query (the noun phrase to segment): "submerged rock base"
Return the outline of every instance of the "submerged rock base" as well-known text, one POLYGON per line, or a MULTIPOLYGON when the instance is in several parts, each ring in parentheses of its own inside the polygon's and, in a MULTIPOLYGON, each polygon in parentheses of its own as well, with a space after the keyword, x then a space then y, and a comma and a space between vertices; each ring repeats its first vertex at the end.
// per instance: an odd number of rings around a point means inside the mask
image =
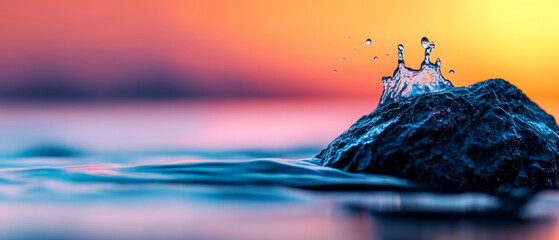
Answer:
POLYGON ((494 190, 500 187, 527 187, 536 189, 559 188, 559 128, 553 117, 545 112, 528 98, 518 89, 504 80, 496 79, 478 83, 468 87, 454 88, 439 92, 428 93, 380 105, 375 111, 363 117, 330 144, 315 157, 325 165, 353 172, 361 172, 390 175, 427 184, 435 187, 465 190, 494 190))

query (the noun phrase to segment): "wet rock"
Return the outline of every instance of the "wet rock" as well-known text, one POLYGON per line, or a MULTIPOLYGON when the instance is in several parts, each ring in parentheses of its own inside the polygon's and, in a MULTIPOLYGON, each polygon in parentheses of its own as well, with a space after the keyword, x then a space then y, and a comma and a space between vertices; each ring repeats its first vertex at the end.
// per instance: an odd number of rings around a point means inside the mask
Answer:
POLYGON ((530 100, 517 88, 504 80, 496 79, 478 83, 468 87, 452 88, 441 92, 429 93, 381 105, 373 112, 363 117, 332 142, 315 157, 325 165, 353 172, 361 172, 390 175, 426 184, 440 188, 474 190, 493 190, 505 187, 527 187, 536 189, 559 188, 558 168, 559 156, 559 129, 554 118, 530 100))

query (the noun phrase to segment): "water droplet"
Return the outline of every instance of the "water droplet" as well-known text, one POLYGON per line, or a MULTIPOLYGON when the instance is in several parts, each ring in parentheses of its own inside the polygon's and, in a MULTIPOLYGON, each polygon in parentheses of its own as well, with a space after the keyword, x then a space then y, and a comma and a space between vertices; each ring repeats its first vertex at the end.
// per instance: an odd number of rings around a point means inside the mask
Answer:
POLYGON ((337 72, 337 70, 333 70, 333 73, 336 74, 337 72))
POLYGON ((343 62, 344 61, 348 60, 346 58, 342 58, 343 62))
POLYGON ((374 58, 373 58, 375 61, 378 60, 378 56, 374 56, 374 58))
POLYGON ((390 56, 388 53, 386 55, 387 57, 390 56))
POLYGON ((398 45, 398 50, 401 51, 405 50, 404 49, 404 46, 401 44, 398 45))
POLYGON ((454 70, 450 70, 449 72, 450 74, 454 74, 456 72, 454 70))
POLYGON ((426 49, 430 47, 429 39, 425 37, 424 36, 421 40, 421 43, 422 47, 426 49))
POLYGON ((372 40, 370 39, 366 39, 365 44, 366 42, 367 47, 368 46, 372 44, 372 40))

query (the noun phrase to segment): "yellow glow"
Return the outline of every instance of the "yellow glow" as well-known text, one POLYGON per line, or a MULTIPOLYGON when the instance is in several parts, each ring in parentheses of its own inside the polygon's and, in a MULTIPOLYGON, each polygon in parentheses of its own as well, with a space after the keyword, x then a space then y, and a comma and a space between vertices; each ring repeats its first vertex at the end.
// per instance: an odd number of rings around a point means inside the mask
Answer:
POLYGON ((188 13, 193 7, 180 1, 170 7, 174 21, 188 25, 197 22, 208 32, 204 39, 230 39, 230 44, 223 46, 216 44, 221 51, 254 57, 254 59, 239 59, 251 66, 265 58, 267 68, 272 71, 280 68, 299 82, 304 80, 315 86, 319 78, 324 88, 330 88, 330 92, 347 93, 352 92, 356 95, 380 94, 380 76, 391 74, 395 66, 396 44, 403 43, 406 47, 405 56, 406 64, 417 68, 423 58, 419 40, 424 35, 437 43, 433 56, 442 58, 442 69, 447 72, 451 69, 457 70, 455 75, 445 74, 457 85, 466 85, 485 79, 499 77, 509 80, 535 99, 559 97, 559 73, 555 68, 559 37, 559 1, 385 1, 381 2, 369 1, 283 1, 279 2, 263 1, 208 2, 204 4, 196 4, 198 14, 194 21, 188 13), (371 46, 366 46, 363 41, 370 37, 374 42, 371 46), (373 62, 373 56, 379 56, 379 61, 373 62), (332 75, 333 68, 338 74, 332 75), (216 6, 221 6, 216 10, 211 9, 216 6), (218 11, 221 17, 216 17, 218 11))
MULTIPOLYGON (((487 1, 483 0, 463 1, 438 0, 434 1, 319 1, 287 0, 283 1, 225 0, 192 1, 176 0, 125 0, 117 1, 95 0, 61 0, 45 1, 29 0, 0 3, 0 33, 4 42, 0 46, 0 56, 4 58, 42 47, 57 46, 56 52, 71 60, 69 65, 80 63, 81 58, 88 60, 93 53, 119 51, 134 58, 155 55, 191 75, 216 75, 220 82, 211 84, 218 86, 237 85, 241 84, 322 94, 326 96, 365 97, 377 99, 382 90, 381 77, 392 73, 396 66, 396 47, 400 42, 406 46, 405 59, 408 66, 417 68, 422 60, 421 37, 426 36, 437 44, 432 58, 441 57, 443 74, 459 87, 490 78, 503 78, 515 84, 536 102, 547 100, 556 101, 559 97, 559 71, 557 65, 559 48, 559 1, 487 1), (374 41, 371 46, 364 45, 368 37, 374 41), (447 74, 453 68, 457 74, 447 74), (243 83, 234 82, 245 78, 243 83), (372 59, 378 55, 378 62, 372 59)), ((90 64, 85 67, 76 66, 94 73, 103 71, 90 64)), ((109 64, 108 68, 121 65, 109 64)))

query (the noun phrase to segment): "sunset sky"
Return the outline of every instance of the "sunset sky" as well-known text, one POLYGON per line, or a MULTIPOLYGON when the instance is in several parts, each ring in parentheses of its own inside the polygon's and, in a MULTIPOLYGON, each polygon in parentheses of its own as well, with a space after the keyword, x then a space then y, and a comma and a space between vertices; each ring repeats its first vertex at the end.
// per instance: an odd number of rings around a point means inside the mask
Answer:
POLYGON ((36 87, 71 85, 89 92, 102 93, 131 88, 140 91, 162 84, 164 93, 177 89, 194 96, 209 97, 275 97, 378 98, 381 92, 381 77, 392 73, 396 66, 396 45, 405 44, 405 59, 408 66, 418 68, 422 58, 420 40, 424 35, 437 44, 432 57, 441 57, 443 74, 459 87, 490 78, 503 78, 515 84, 536 102, 559 102, 559 71, 557 60, 559 53, 559 1, 416 1, 267 1, 241 0, 237 1, 109 0, 38 0, 14 1, 2 0, 0 6, 0 93, 36 87), (374 40, 371 46, 364 45, 367 38, 374 40), (457 74, 447 74, 453 68, 457 74))

